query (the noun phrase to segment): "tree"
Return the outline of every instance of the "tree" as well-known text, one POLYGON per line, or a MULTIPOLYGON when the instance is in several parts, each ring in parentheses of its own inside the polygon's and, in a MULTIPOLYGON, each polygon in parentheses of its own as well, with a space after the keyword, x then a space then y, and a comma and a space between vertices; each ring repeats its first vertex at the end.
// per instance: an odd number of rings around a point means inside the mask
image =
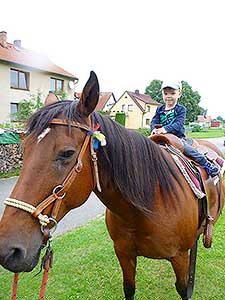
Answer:
MULTIPOLYGON (((185 81, 182 81, 182 95, 179 101, 179 103, 184 105, 187 108, 186 123, 187 124, 196 120, 198 115, 202 114, 206 114, 207 110, 199 106, 200 101, 201 97, 197 91, 193 91, 191 86, 185 81)), ((163 103, 162 94, 160 89, 161 87, 162 81, 158 80, 154 80, 146 87, 145 94, 149 94, 152 98, 160 103, 163 103)))
POLYGON ((222 118, 224 117, 218 116, 216 119, 222 122, 225 122, 225 120, 222 118))
POLYGON ((68 96, 66 92, 62 90, 58 90, 54 93, 59 97, 60 100, 64 100, 68 99, 68 96))
POLYGON ((156 101, 160 103, 163 103, 162 95, 161 90, 162 81, 160 80, 154 79, 156 80, 151 81, 149 85, 150 86, 147 86, 145 90, 145 94, 149 95, 156 101))

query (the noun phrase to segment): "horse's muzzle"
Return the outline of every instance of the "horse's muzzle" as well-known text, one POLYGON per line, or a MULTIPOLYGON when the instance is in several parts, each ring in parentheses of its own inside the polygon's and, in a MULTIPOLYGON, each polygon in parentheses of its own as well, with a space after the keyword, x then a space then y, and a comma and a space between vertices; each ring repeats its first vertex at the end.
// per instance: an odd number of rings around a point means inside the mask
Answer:
POLYGON ((4 268, 8 270, 16 273, 21 272, 28 272, 32 271, 35 266, 37 265, 39 258, 41 250, 40 248, 35 255, 31 257, 27 257, 26 253, 27 253, 26 249, 19 245, 15 245, 17 246, 13 246, 2 248, 0 250, 0 263, 4 268))

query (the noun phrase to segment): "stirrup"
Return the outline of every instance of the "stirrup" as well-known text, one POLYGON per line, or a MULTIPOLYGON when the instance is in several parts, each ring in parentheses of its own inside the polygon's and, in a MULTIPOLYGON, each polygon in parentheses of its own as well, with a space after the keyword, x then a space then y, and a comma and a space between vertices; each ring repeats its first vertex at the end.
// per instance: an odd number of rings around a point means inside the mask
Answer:
POLYGON ((203 244, 205 248, 211 248, 212 242, 213 226, 214 226, 213 223, 214 219, 209 214, 206 218, 206 222, 203 235, 203 244))

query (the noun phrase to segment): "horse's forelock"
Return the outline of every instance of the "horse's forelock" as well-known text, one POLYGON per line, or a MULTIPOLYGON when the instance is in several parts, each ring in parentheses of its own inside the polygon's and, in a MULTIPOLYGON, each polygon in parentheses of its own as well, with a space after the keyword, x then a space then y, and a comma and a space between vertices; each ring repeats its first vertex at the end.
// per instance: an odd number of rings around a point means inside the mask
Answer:
POLYGON ((43 107, 32 115, 29 119, 27 123, 26 129, 29 134, 31 133, 37 136, 41 134, 49 125, 52 119, 55 118, 62 118, 71 121, 73 121, 80 117, 76 115, 76 109, 77 101, 69 100, 63 100, 43 107))

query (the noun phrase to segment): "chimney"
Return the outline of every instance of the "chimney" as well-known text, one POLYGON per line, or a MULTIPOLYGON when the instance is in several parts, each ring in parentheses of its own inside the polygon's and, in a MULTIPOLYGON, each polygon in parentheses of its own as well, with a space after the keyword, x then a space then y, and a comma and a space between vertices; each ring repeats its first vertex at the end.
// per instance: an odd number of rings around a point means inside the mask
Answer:
POLYGON ((0 34, 0 45, 5 48, 7 48, 7 32, 3 31, 1 31, 0 34))
POLYGON ((21 40, 14 40, 13 44, 14 44, 15 47, 21 49, 21 40))
POLYGON ((139 94, 139 90, 136 89, 135 92, 135 94, 139 94))

